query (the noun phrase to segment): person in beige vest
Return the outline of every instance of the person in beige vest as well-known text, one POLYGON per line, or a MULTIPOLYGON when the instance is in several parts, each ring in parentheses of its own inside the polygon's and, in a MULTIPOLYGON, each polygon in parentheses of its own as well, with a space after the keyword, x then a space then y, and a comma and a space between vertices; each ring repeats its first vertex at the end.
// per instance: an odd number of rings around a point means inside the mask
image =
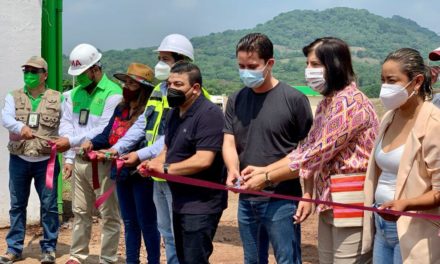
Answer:
MULTIPOLYGON (((383 104, 389 111, 385 115, 381 124, 375 147, 370 158, 366 181, 364 187, 366 206, 372 206, 375 202, 379 209, 383 209, 440 214, 440 138, 438 134, 440 130, 440 110, 431 103, 432 93, 430 68, 425 65, 423 59, 418 51, 406 47, 393 52, 388 55, 382 67, 382 84, 380 96, 383 104)), ((374 240, 373 263, 440 263, 440 238, 439 234, 440 222, 416 217, 398 216, 384 213, 374 214, 365 211, 363 230, 363 251, 371 250, 374 240), (384 232, 383 227, 391 226, 394 221, 400 247, 392 249, 385 246, 390 240, 390 235, 383 237, 384 232), (400 251, 400 260, 395 252, 400 251)))
POLYGON ((3 126, 9 131, 9 139, 8 148, 10 152, 9 171, 9 185, 11 205, 10 213, 10 229, 6 238, 7 246, 7 252, 0 259, 1 264, 12 263, 23 258, 22 253, 26 227, 26 209, 29 197, 32 179, 40 199, 41 213, 41 222, 43 229, 43 238, 40 242, 42 253, 41 263, 55 263, 55 255, 59 225, 57 205, 57 176, 60 168, 56 160, 53 178, 53 189, 46 188, 46 171, 51 150, 48 140, 57 136, 60 122, 62 97, 60 93, 46 87, 47 71, 47 62, 42 58, 34 55, 22 66, 25 86, 8 94, 5 99, 5 103, 2 113, 3 126))

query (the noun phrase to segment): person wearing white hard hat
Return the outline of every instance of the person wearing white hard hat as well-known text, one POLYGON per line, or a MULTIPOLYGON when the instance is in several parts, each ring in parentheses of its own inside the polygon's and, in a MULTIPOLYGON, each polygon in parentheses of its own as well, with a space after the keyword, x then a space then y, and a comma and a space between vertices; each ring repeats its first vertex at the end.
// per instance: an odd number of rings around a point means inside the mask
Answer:
MULTIPOLYGON (((72 50, 70 57, 70 65, 68 73, 76 78, 77 86, 64 94, 65 100, 59 133, 61 137, 54 141, 58 151, 64 152, 65 162, 63 170, 64 178, 68 179, 72 174, 73 168, 72 191, 72 209, 74 216, 74 222, 70 254, 70 258, 66 263, 71 264, 84 263, 89 255, 89 244, 91 236, 92 216, 95 199, 101 196, 111 187, 112 183, 109 177, 111 162, 98 163, 98 176, 92 173, 92 163, 88 160, 83 159, 81 155, 76 155, 74 148, 80 147, 83 142, 92 138, 101 133, 108 123, 116 107, 122 99, 122 90, 119 85, 110 80, 103 72, 100 62, 102 55, 95 47, 89 44, 80 44, 72 50)), ((102 218, 100 263, 115 263, 118 259, 117 252, 120 233, 120 217, 118 203, 114 192, 98 209, 102 218)))
MULTIPOLYGON (((155 52, 158 52, 158 62, 155 67, 155 78, 161 81, 154 89, 148 101, 144 112, 122 138, 108 151, 113 154, 121 154, 126 153, 136 145, 141 139, 145 139, 145 147, 139 150, 131 152, 121 157, 125 162, 125 166, 133 166, 139 164, 139 162, 153 158, 159 154, 164 145, 164 126, 166 117, 170 108, 166 97, 167 93, 167 88, 166 81, 170 73, 171 66, 180 61, 194 61, 194 50, 192 44, 185 36, 178 34, 172 34, 165 37, 155 52)), ((179 263, 177 259, 172 226, 172 196, 167 182, 154 177, 153 197, 157 212, 158 227, 165 244, 166 254, 168 264, 175 264, 179 263)), ((209 99, 209 95, 204 89, 204 95, 209 99)))

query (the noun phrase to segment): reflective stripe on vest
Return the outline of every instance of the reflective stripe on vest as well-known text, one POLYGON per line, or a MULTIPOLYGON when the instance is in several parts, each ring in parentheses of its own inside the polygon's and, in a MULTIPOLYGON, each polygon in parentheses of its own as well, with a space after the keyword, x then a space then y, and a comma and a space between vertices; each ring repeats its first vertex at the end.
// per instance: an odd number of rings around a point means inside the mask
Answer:
POLYGON ((159 134, 159 128, 162 122, 164 125, 166 116, 164 113, 167 112, 169 108, 166 96, 163 95, 160 89, 161 84, 158 84, 154 89, 147 103, 145 112, 146 126, 145 128, 146 146, 151 146, 155 141, 158 136, 163 135, 163 129, 161 134, 159 134))

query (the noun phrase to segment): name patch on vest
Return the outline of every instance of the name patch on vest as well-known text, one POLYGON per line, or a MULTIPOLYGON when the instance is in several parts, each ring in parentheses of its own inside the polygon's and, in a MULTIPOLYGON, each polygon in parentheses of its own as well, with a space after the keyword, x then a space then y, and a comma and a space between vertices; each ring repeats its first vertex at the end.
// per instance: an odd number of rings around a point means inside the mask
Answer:
POLYGON ((28 115, 27 122, 27 126, 31 128, 38 128, 39 124, 40 113, 29 113, 28 115))
POLYGON ((78 120, 79 124, 80 125, 87 125, 89 116, 89 110, 87 109, 82 109, 80 110, 79 121, 78 120))

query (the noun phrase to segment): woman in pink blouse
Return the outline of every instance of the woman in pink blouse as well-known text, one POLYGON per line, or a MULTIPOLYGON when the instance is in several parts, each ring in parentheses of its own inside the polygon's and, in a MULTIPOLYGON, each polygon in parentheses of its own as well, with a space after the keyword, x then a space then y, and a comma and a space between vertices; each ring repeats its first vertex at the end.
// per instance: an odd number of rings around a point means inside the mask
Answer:
MULTIPOLYGON (((310 87, 324 96, 317 108, 313 125, 307 138, 299 144, 297 148, 285 158, 264 168, 249 167, 242 171, 245 181, 242 188, 246 189, 261 190, 267 183, 275 184, 284 180, 299 177, 304 179, 304 198, 311 198, 312 194, 318 199, 325 201, 333 201, 363 205, 363 184, 369 158, 378 130, 379 122, 372 104, 366 96, 357 88, 348 45, 342 40, 331 37, 317 39, 302 49, 307 59, 307 66, 305 70, 306 81, 310 87)), ((361 252, 362 226, 363 211, 317 205, 319 216, 318 239, 319 263, 367 263, 371 261, 371 252, 361 252)), ((297 223, 304 221, 311 212, 311 204, 300 202, 295 218, 297 223)))

